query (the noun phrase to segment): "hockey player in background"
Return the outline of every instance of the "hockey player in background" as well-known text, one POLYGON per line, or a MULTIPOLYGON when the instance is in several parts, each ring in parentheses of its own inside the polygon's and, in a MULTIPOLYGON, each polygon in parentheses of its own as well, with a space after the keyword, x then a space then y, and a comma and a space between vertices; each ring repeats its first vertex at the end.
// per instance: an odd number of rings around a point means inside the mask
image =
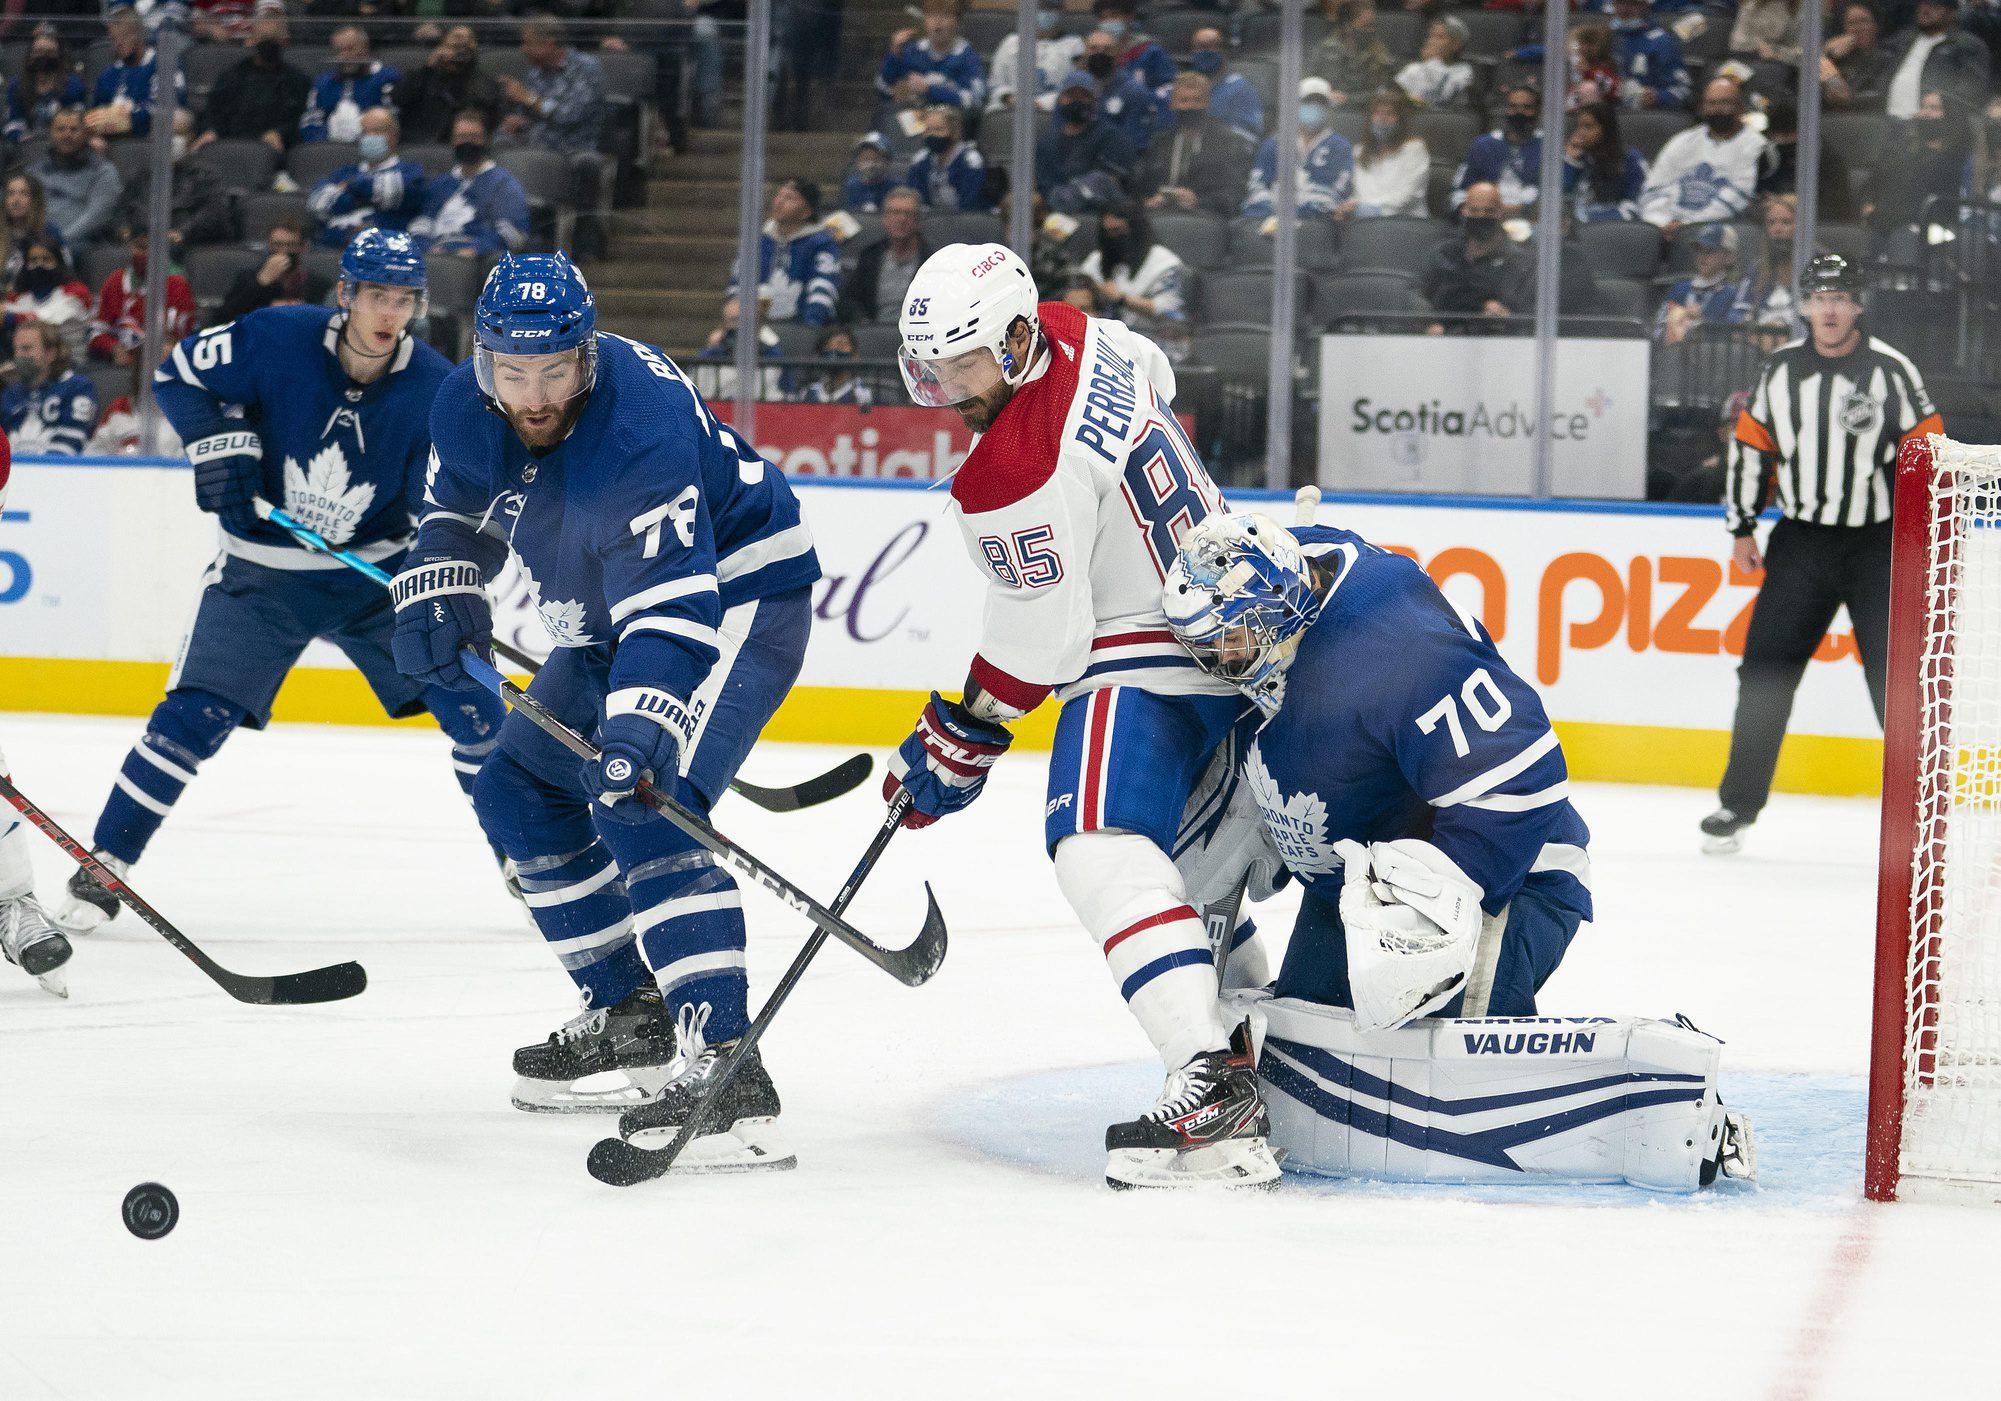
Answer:
MULTIPOLYGON (((706 814, 800 672, 819 562, 790 487, 748 443, 712 416, 678 367, 657 349, 595 330, 594 302, 582 276, 562 254, 501 258, 475 309, 476 354, 444 383, 432 416, 437 450, 414 551, 396 583, 398 665, 429 684, 468 686, 460 649, 488 647, 493 625, 485 586, 511 551, 555 649, 528 692, 602 751, 586 765, 521 715, 510 716, 475 788, 475 806, 490 838, 517 863, 530 912, 582 995, 583 1013, 515 1058, 517 1107, 534 1110, 624 1110, 621 1133, 671 1135, 747 1026, 744 920, 736 881, 705 849, 634 797, 642 779, 706 814)), ((779 1098, 755 1053, 738 1072, 708 1132, 680 1160, 693 1169, 790 1166, 774 1132, 779 1098)))
MULTIPOLYGON (((414 683, 397 671, 390 652, 394 610, 381 586, 299 543, 259 517, 253 503, 269 500, 337 546, 393 570, 411 543, 414 510, 431 448, 428 409, 451 365, 408 333, 424 306, 423 253, 408 236, 368 230, 342 253, 337 309, 301 306, 270 307, 183 339, 154 374, 155 400, 187 446, 198 506, 220 518, 222 549, 206 576, 196 614, 162 700, 122 767, 92 838, 97 855, 122 875, 139 857, 196 772, 237 727, 264 728, 280 685, 310 641, 324 637, 348 655, 392 717, 429 711, 453 742, 452 765, 467 796, 479 765, 496 742, 503 709, 497 699, 414 683)), ((57 920, 66 930, 85 933, 114 916, 118 902, 86 872, 78 870, 57 920)))
POLYGON ((1164 1061, 1168 1081, 1155 1107, 1107 1131, 1107 1180, 1115 1186, 1251 1185, 1276 1180, 1278 1169, 1265 1143, 1265 1113, 1242 1033, 1219 1007, 1216 969, 1203 922, 1171 855, 1195 783, 1246 708, 1233 684, 1204 674, 1167 629, 1158 594, 1182 533, 1220 508, 1222 499, 1170 410, 1176 380, 1165 355, 1140 335, 1062 303, 1040 304, 1029 269, 1005 246, 954 244, 920 266, 902 307, 902 376, 915 403, 955 409, 978 440, 953 482, 950 510, 989 586, 981 637, 959 702, 934 695, 892 762, 885 798, 906 787, 914 798, 909 824, 922 825, 968 806, 1011 739, 1007 727, 1054 694, 1061 704, 1049 777, 1045 838, 1061 890, 1106 957, 1113 980, 1164 1061))

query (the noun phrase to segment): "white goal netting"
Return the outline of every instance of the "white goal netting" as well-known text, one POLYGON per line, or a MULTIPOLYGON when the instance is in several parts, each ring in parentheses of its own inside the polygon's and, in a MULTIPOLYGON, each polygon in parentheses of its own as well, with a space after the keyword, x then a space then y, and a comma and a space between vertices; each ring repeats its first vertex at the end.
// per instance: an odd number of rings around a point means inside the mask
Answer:
POLYGON ((1912 1185, 2001 1183, 2001 448, 1965 446, 1934 438, 1932 519, 1926 556, 1923 619, 1897 617, 1893 627, 1923 627, 1917 732, 1917 831, 1912 860, 1911 931, 1905 987, 1904 1066, 1905 1103, 1899 1170, 1912 1185))

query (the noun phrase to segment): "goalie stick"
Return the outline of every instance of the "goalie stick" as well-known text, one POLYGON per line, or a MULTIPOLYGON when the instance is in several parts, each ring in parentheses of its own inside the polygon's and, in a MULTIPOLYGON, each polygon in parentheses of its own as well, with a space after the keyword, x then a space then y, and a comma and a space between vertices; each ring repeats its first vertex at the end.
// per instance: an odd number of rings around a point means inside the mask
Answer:
MULTIPOLYGON (((816 928, 788 968, 701 1099, 694 1104, 684 1124, 664 1149, 644 1149, 612 1136, 593 1146, 586 1167, 594 1179, 612 1186, 630 1186, 666 1175, 683 1150, 696 1138, 742 1064, 751 1053, 828 937, 824 931, 816 928)), ((878 832, 829 908, 836 915, 843 914, 901 824, 913 800, 907 788, 899 792, 878 832)))
POLYGON ((366 988, 366 974, 361 965, 352 961, 293 974, 273 976, 246 976, 224 969, 133 891, 122 879, 22 793, 5 774, 0 774, 0 795, 121 902, 238 1001, 260 1005, 301 1005, 341 1000, 355 996, 366 988))
MULTIPOLYGON (((828 802, 862 785, 869 777, 873 762, 867 754, 856 754, 827 772, 793 786, 772 788, 733 778, 729 787, 751 802, 772 812, 790 812, 828 802)), ((301 524, 284 511, 259 498, 254 505, 259 515, 293 535, 304 546, 330 557, 388 588, 393 581, 385 571, 355 554, 332 545, 322 535, 301 524)), ((495 654, 532 677, 539 672, 539 665, 526 654, 496 637, 489 639, 495 654)))
MULTIPOLYGON (((948 932, 931 887, 926 882, 927 912, 920 934, 903 950, 891 950, 875 943, 684 805, 643 780, 637 784, 635 797, 713 854, 724 865, 759 886, 907 986, 920 986, 935 973, 945 957, 948 932)), ((469 648, 460 650, 460 660, 466 671, 580 759, 596 763, 601 751, 469 648)))

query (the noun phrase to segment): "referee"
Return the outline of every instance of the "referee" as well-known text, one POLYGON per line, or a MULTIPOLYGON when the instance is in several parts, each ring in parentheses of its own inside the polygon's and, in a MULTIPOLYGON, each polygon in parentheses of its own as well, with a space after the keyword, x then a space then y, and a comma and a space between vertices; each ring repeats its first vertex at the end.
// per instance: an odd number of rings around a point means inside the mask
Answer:
POLYGON ((1809 335, 1778 348, 1762 367, 1753 397, 1735 424, 1724 500, 1736 566, 1765 573, 1746 636, 1728 766, 1720 787, 1720 808, 1700 823, 1706 852, 1734 852, 1766 803, 1795 692, 1813 654, 1843 604, 1847 607, 1868 688, 1880 723, 1883 713, 1890 575, 1892 486, 1899 447, 1910 436, 1942 431, 1942 423, 1911 360, 1862 328, 1861 279, 1843 258, 1824 254, 1812 260, 1799 287, 1809 335), (1762 558, 1752 532, 1774 481, 1782 517, 1772 529, 1762 558))

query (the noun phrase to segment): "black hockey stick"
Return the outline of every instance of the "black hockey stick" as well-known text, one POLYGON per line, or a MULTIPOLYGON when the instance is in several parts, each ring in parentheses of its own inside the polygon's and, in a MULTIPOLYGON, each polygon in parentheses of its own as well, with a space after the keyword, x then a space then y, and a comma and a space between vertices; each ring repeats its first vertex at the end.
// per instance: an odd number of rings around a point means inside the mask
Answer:
POLYGON ((121 878, 22 793, 5 774, 0 774, 0 795, 120 901, 238 1001, 261 1005, 298 1005, 335 1001, 353 997, 365 989, 367 980, 364 967, 352 961, 293 974, 265 977, 240 975, 220 966, 130 888, 121 878))
MULTIPOLYGON (((916 987, 927 981, 944 961, 948 932, 931 888, 926 883, 927 913, 919 936, 903 950, 891 950, 875 943, 671 796, 642 781, 637 784, 635 797, 713 854, 724 865, 768 891, 793 910, 806 916, 822 931, 845 944, 907 986, 916 987)), ((579 758, 594 763, 601 751, 467 647, 458 654, 467 672, 579 758)))
MULTIPOLYGON (((586 1163, 592 1177, 611 1186, 630 1186, 666 1175, 682 1151, 697 1137, 739 1069, 751 1053, 826 940, 826 934, 817 928, 796 956, 702 1097, 693 1105, 684 1124, 664 1149, 644 1149, 612 1136, 595 1144, 586 1163)), ((865 853, 829 907, 833 913, 842 915, 875 865, 912 804, 908 790, 901 790, 865 853)))
MULTIPOLYGON (((729 787, 755 804, 773 812, 790 812, 828 802, 860 786, 870 775, 873 760, 866 754, 857 754, 825 773, 790 787, 770 788, 733 778, 729 787)), ((255 507, 261 516, 283 529, 308 548, 331 557, 387 588, 393 582, 386 572, 352 552, 340 549, 278 508, 259 499, 255 507)), ((511 665, 533 677, 540 665, 525 653, 496 637, 490 639, 492 650, 511 665)))

